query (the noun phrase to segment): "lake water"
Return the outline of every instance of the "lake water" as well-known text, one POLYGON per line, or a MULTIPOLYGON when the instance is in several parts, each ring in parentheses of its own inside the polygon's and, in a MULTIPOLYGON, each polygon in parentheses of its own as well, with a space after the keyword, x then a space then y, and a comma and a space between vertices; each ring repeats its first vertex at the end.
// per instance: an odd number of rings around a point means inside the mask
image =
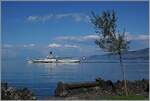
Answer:
MULTIPOLYGON (((9 85, 14 87, 21 88, 26 87, 32 90, 39 99, 41 99, 47 96, 53 95, 58 81, 71 82, 89 81, 93 81, 98 77, 102 77, 103 79, 116 81, 117 80, 121 80, 122 76, 120 67, 119 63, 113 62, 85 63, 79 63, 81 64, 75 63, 66 64, 58 63, 59 64, 53 63, 45 63, 29 64, 26 60, 18 59, 10 59, 8 60, 2 60, 2 71, 1 69, 2 74, 1 76, 2 82, 8 82, 9 85)), ((126 68, 126 78, 129 80, 137 80, 145 78, 145 79, 149 79, 149 65, 148 61, 147 61, 141 60, 143 61, 138 61, 134 62, 128 61, 123 64, 126 68)))

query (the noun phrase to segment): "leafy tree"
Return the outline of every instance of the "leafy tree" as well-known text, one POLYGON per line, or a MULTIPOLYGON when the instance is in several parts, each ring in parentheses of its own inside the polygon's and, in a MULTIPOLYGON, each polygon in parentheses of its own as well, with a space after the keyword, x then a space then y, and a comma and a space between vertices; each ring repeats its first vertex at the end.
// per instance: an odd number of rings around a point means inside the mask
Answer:
POLYGON ((97 15, 93 12, 92 11, 91 22, 94 26, 96 30, 96 34, 97 32, 99 36, 99 38, 95 40, 95 43, 101 48, 105 51, 113 53, 118 54, 120 62, 121 69, 123 76, 124 85, 124 89, 126 96, 128 95, 127 86, 127 82, 125 76, 125 68, 123 64, 122 54, 123 52, 128 50, 129 48, 129 40, 128 42, 125 35, 125 31, 124 29, 123 33, 116 32, 117 26, 117 20, 118 18, 116 17, 116 13, 113 9, 112 11, 103 11, 101 15, 97 15))

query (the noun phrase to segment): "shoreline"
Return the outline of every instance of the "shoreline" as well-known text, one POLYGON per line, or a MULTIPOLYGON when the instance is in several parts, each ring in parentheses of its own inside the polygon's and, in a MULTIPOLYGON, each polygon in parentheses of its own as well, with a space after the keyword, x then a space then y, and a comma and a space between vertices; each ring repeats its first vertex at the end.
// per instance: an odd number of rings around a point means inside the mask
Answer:
POLYGON ((47 99, 61 99, 78 100, 96 100, 96 99, 100 100, 117 99, 149 99, 149 80, 141 79, 143 80, 128 81, 127 85, 128 91, 129 96, 125 96, 124 91, 123 81, 119 81, 113 82, 110 80, 104 80, 101 78, 97 78, 95 81, 95 82, 73 83, 70 84, 66 83, 62 83, 62 89, 60 86, 60 82, 59 82, 55 91, 55 97, 50 97, 47 99), (61 89, 65 90, 63 91, 59 90, 61 89))
MULTIPOLYGON (((130 99, 128 100, 136 99, 138 100, 149 99, 149 80, 143 79, 141 80, 127 81, 128 83, 127 84, 129 96, 125 96, 124 93, 123 85, 123 81, 117 80, 119 81, 113 82, 110 80, 103 80, 102 78, 98 78, 94 81, 96 82, 79 82, 69 83, 61 82, 61 86, 60 87, 60 82, 57 83, 57 86, 55 90, 55 95, 53 96, 47 96, 42 99, 47 100, 102 100, 121 99, 130 99), (62 88, 63 86, 63 90, 62 88)), ((1 83, 1 95, 2 100, 14 99, 15 100, 20 100, 24 99, 29 100, 37 100, 36 94, 35 96, 33 93, 33 92, 26 88, 18 89, 10 86, 9 87, 7 83, 1 83)))

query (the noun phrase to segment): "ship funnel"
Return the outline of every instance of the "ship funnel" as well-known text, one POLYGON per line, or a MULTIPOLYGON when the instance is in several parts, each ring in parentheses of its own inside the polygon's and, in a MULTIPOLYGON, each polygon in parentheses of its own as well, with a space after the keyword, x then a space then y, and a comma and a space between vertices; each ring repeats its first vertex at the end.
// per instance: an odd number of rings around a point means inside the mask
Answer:
POLYGON ((50 51, 51 56, 52 55, 52 51, 50 51))

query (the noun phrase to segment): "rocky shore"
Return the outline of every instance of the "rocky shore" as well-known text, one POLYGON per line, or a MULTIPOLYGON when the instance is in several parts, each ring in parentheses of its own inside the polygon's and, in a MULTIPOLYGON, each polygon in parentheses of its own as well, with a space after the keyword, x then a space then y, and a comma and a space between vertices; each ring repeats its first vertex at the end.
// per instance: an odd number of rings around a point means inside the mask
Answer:
POLYGON ((8 86, 8 84, 6 83, 1 83, 1 99, 4 100, 36 100, 36 97, 34 95, 29 89, 25 88, 21 89, 17 89, 13 87, 8 86))
MULTIPOLYGON (((124 91, 123 81, 119 81, 113 82, 110 80, 104 80, 100 78, 97 78, 95 81, 89 82, 68 83, 62 82, 58 82, 57 87, 55 90, 55 96, 49 96, 43 99, 46 100, 114 100, 140 100, 149 99, 149 80, 144 80, 146 79, 131 81, 127 81, 127 85, 128 91, 129 96, 125 96, 124 91)), ((6 83, 2 83, 1 86, 1 96, 2 100, 35 100, 37 99, 35 96, 29 89, 25 88, 21 89, 17 89, 13 87, 8 86, 8 84, 6 83)))
POLYGON ((95 80, 95 84, 94 82, 89 83, 90 82, 81 83, 81 85, 78 83, 70 84, 70 85, 67 83, 59 82, 55 91, 55 97, 49 97, 46 99, 61 99, 78 100, 82 100, 80 99, 89 100, 95 100, 100 99, 104 100, 111 99, 115 99, 116 96, 116 99, 124 99, 122 100, 129 99, 137 99, 137 100, 149 99, 149 80, 144 80, 146 79, 141 80, 131 81, 127 81, 128 91, 129 96, 125 96, 124 92, 123 81, 111 82, 113 81, 109 80, 106 81, 100 78, 98 78, 95 80), (91 85, 89 86, 85 86, 86 84, 91 85), (93 85, 91 84, 93 83, 93 85))

